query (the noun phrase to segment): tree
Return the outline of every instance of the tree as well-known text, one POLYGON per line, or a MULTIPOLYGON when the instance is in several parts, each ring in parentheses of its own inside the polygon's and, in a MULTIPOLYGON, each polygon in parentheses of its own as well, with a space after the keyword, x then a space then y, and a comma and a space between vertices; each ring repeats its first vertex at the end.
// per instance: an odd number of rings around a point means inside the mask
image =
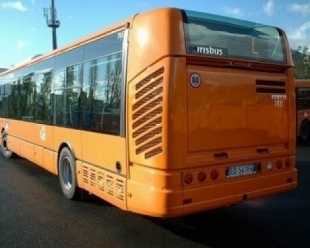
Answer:
POLYGON ((292 56, 295 67, 295 78, 298 79, 310 79, 310 64, 309 57, 310 55, 309 50, 307 46, 301 47, 303 46, 299 46, 297 50, 295 50, 292 52, 292 56))

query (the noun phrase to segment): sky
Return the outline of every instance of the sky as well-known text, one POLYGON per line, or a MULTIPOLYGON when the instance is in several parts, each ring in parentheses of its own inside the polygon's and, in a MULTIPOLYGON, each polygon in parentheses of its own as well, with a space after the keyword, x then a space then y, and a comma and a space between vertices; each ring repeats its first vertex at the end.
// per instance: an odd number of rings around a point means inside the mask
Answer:
MULTIPOLYGON (((58 48, 76 40, 129 17, 147 10, 160 7, 175 7, 237 18, 268 25, 276 26, 281 28, 287 33, 291 48, 295 49, 299 46, 307 46, 310 50, 310 0, 194 0, 70 0, 54 0, 56 11, 57 9, 57 18, 60 22, 60 26, 57 30, 57 40, 58 48)), ((0 68, 11 68, 30 59, 37 54, 44 54, 52 50, 52 29, 47 27, 46 20, 44 16, 44 8, 50 8, 51 4, 51 0, 0 0, 0 68)))

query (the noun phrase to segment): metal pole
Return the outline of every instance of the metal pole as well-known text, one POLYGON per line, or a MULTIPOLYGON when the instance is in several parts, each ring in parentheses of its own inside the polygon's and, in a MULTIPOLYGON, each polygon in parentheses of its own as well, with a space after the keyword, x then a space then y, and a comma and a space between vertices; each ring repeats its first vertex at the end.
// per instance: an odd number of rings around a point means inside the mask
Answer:
POLYGON ((44 15, 46 18, 46 22, 48 27, 52 28, 52 38, 53 48, 54 50, 57 49, 57 39, 56 30, 60 25, 60 23, 58 19, 57 18, 57 14, 54 3, 54 0, 51 0, 51 6, 48 10, 48 8, 44 8, 43 11, 44 11, 44 15), (49 19, 49 15, 50 13, 50 17, 49 19))
POLYGON ((53 44, 53 48, 54 50, 57 49, 57 37, 56 30, 55 15, 54 0, 52 0, 51 12, 52 16, 52 32, 53 44))

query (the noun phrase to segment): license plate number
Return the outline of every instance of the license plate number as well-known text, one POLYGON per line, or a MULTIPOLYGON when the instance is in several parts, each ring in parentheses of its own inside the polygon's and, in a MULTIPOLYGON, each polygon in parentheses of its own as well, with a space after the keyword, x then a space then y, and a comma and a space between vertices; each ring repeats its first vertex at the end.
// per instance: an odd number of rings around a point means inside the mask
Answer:
POLYGON ((226 176, 229 177, 235 177, 247 175, 254 174, 257 172, 257 165, 255 164, 245 164, 247 165, 242 165, 230 167, 227 168, 226 172, 226 176))

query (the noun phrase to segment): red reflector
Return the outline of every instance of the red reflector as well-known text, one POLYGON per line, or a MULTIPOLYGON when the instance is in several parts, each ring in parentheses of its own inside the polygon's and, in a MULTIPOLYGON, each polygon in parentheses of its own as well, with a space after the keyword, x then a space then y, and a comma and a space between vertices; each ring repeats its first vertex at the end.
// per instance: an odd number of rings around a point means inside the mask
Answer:
POLYGON ((290 167, 291 164, 290 159, 286 159, 285 161, 285 165, 287 168, 290 167))
POLYGON ((193 178, 192 174, 189 173, 184 175, 184 179, 183 179, 186 185, 187 184, 191 184, 193 180, 193 178))
POLYGON ((276 164, 276 167, 279 169, 283 168, 282 167, 282 161, 280 160, 278 160, 276 164))
POLYGON ((197 177, 199 182, 204 182, 206 179, 206 173, 202 171, 200 173, 199 171, 198 177, 197 177))
POLYGON ((219 174, 220 173, 216 170, 213 170, 211 173, 211 178, 212 180, 216 180, 218 178, 219 174))

